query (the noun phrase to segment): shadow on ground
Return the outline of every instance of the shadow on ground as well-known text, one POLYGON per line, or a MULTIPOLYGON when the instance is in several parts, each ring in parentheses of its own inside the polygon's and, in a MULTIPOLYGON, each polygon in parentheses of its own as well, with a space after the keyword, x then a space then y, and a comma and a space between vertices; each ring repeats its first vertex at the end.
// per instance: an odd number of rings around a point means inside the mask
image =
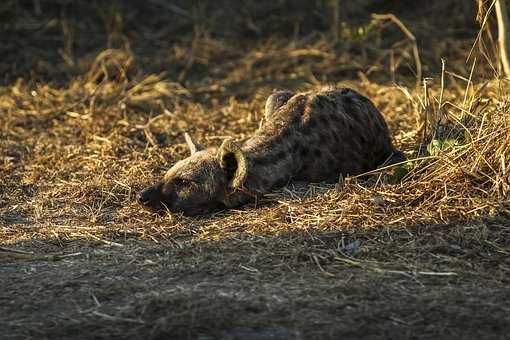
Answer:
POLYGON ((56 240, 32 239, 8 247, 28 253, 0 252, 0 276, 3 288, 0 294, 0 324, 4 339, 131 339, 137 338, 162 339, 325 339, 424 338, 502 339, 510 332, 510 314, 504 302, 510 300, 509 281, 510 261, 507 253, 510 237, 509 220, 504 217, 493 217, 470 223, 391 229, 355 230, 320 234, 294 232, 276 237, 254 236, 250 238, 206 242, 194 239, 178 242, 165 241, 158 243, 129 239, 112 241, 74 240, 60 244, 56 240))

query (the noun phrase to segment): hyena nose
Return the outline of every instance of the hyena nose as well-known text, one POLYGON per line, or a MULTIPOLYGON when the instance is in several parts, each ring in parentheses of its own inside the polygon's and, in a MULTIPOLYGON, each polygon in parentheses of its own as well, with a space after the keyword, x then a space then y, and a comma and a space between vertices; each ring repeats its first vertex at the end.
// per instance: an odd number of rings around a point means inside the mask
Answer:
POLYGON ((150 187, 143 190, 139 193, 138 198, 137 200, 139 204, 145 205, 145 206, 150 204, 152 198, 155 190, 153 187, 150 187))

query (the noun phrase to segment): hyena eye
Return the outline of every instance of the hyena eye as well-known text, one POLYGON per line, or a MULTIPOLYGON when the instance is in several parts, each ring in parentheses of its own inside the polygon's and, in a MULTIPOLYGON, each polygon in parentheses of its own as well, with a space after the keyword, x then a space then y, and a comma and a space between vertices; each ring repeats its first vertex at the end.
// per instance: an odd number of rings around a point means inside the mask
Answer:
POLYGON ((189 179, 177 177, 178 178, 174 178, 173 181, 174 185, 179 186, 177 187, 182 187, 191 185, 195 184, 195 181, 189 179))

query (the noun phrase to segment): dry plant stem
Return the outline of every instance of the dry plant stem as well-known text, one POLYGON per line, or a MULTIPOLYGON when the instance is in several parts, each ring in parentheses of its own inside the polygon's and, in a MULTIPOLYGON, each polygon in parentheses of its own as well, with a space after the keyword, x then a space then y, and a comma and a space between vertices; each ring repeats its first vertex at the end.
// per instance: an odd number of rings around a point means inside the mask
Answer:
POLYGON ((429 122, 430 118, 429 111, 430 106, 429 105, 429 92, 427 79, 423 79, 423 103, 422 107, 423 111, 423 116, 422 127, 423 125, 421 144, 424 145, 427 143, 428 131, 429 122))
POLYGON ((508 13, 506 4, 506 0, 496 0, 495 6, 496 10, 496 14, 498 25, 498 38, 501 60, 503 66, 503 70, 506 76, 510 78, 510 38, 508 13))
POLYGON ((30 255, 34 253, 32 252, 28 252, 17 249, 10 248, 6 247, 0 247, 0 252, 16 253, 21 254, 25 254, 30 255))
POLYGON ((470 72, 469 78, 467 79, 466 80, 466 87, 464 95, 464 97, 462 105, 462 109, 465 110, 466 108, 466 104, 467 98, 469 91, 470 86, 472 86, 472 80, 473 74, 476 64, 476 58, 474 58, 472 66, 470 72))
POLYGON ((422 66, 418 48, 416 39, 413 33, 404 25, 402 21, 392 14, 372 14, 372 17, 377 20, 389 20, 396 24, 400 29, 408 38, 412 43, 413 55, 415 60, 416 68, 416 87, 420 86, 421 81, 422 77, 422 66))
POLYGON ((446 61, 443 57, 441 60, 441 84, 439 100, 437 114, 437 119, 441 120, 443 117, 442 112, 443 102, 443 98, 445 86, 445 78, 444 80, 445 68, 446 61))
MULTIPOLYGON (((466 59, 466 61, 469 61, 476 45, 480 42, 482 37, 483 31, 487 23, 490 14, 495 4, 496 0, 494 0, 486 11, 483 15, 483 19, 480 26, 480 30, 478 32, 477 36, 474 41, 466 59)), ((479 0, 479 4, 481 4, 483 0, 479 0)), ((479 16, 483 12, 479 10, 479 16)))

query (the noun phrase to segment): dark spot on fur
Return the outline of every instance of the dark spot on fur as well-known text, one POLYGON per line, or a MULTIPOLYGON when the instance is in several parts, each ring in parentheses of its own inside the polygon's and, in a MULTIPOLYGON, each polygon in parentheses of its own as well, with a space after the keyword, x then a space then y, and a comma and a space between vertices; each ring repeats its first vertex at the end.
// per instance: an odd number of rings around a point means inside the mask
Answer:
POLYGON ((279 160, 284 159, 286 156, 286 152, 282 150, 280 150, 276 155, 276 159, 279 160))
POLYGON ((265 157, 260 157, 258 158, 253 158, 253 160, 252 160, 254 165, 259 166, 263 166, 267 165, 266 162, 266 161, 265 157))
POLYGON ((340 143, 340 139, 341 140, 338 134, 333 130, 331 130, 331 134, 333 137, 336 143, 340 143))
POLYGON ((340 95, 345 95, 351 92, 351 89, 347 88, 343 88, 339 91, 340 95))
POLYGON ((317 122, 315 118, 313 117, 311 117, 308 122, 309 127, 312 128, 316 127, 317 126, 317 122))
POLYGON ((315 156, 320 157, 322 156, 322 150, 318 148, 314 150, 314 152, 315 156))
POLYGON ((318 98, 318 102, 320 102, 324 107, 333 108, 335 104, 336 100, 330 97, 330 95, 319 95, 318 98))
POLYGON ((266 178, 260 177, 262 178, 258 178, 257 180, 260 188, 268 188, 269 186, 269 182, 266 178))
POLYGON ((358 137, 362 144, 366 145, 367 144, 372 141, 373 143, 373 139, 370 138, 370 134, 368 131, 365 133, 360 133, 358 136, 358 137))
POLYGON ((355 115, 358 116, 364 112, 359 112, 362 110, 359 106, 359 102, 355 100, 351 97, 347 96, 342 98, 342 105, 345 111, 349 114, 353 116, 355 115))
POLYGON ((304 173, 308 172, 309 168, 310 162, 303 162, 300 169, 299 170, 300 173, 304 173))
POLYGON ((282 186, 286 185, 288 181, 285 177, 280 177, 282 178, 278 178, 275 183, 275 186, 282 186))
POLYGON ((329 126, 330 122, 330 121, 329 117, 325 114, 322 114, 318 116, 318 120, 321 125, 325 126, 329 126))
POLYGON ((309 124, 306 124, 302 127, 301 132, 306 135, 310 134, 311 130, 311 129, 309 124))
POLYGON ((301 116, 297 115, 296 115, 292 118, 291 125, 295 125, 294 126, 299 124, 301 121, 301 116))
POLYGON ((319 133, 319 141, 322 143, 326 143, 328 140, 328 136, 324 133, 319 133))
POLYGON ((292 153, 297 153, 299 150, 301 146, 302 145, 298 142, 296 141, 292 143, 291 150, 292 153))
POLYGON ((337 165, 339 162, 339 158, 332 154, 329 159, 331 163, 332 164, 333 164, 337 165))
POLYGON ((304 146, 301 147, 299 152, 301 156, 305 157, 307 156, 309 152, 308 148, 307 148, 304 146))
POLYGON ((347 174, 352 176, 360 173, 360 165, 356 162, 352 161, 347 163, 346 162, 346 167, 345 169, 347 174))
POLYGON ((336 112, 332 112, 330 115, 331 120, 335 122, 340 122, 342 119, 341 115, 339 114, 341 113, 336 112))
POLYGON ((275 164, 282 160, 286 158, 287 154, 287 152, 283 150, 281 150, 277 152, 269 152, 265 154, 261 155, 260 155, 256 158, 253 159, 253 162, 257 165, 261 166, 265 166, 275 164))
POLYGON ((343 103, 347 110, 351 109, 353 105, 353 99, 350 97, 346 96, 346 97, 342 99, 342 103, 343 103))
POLYGON ((330 147, 329 149, 332 155, 336 158, 340 159, 344 159, 345 157, 344 152, 345 154, 345 150, 344 148, 345 146, 339 143, 333 147, 330 147))
POLYGON ((372 170, 372 162, 368 159, 365 158, 363 161, 363 171, 367 171, 372 170))
POLYGON ((254 161, 257 165, 261 166, 265 166, 273 164, 277 162, 279 160, 278 159, 275 153, 270 153, 266 154, 254 159, 254 161))
POLYGON ((344 135, 348 136, 346 137, 351 137, 350 132, 352 130, 351 125, 348 121, 343 127, 344 135))

